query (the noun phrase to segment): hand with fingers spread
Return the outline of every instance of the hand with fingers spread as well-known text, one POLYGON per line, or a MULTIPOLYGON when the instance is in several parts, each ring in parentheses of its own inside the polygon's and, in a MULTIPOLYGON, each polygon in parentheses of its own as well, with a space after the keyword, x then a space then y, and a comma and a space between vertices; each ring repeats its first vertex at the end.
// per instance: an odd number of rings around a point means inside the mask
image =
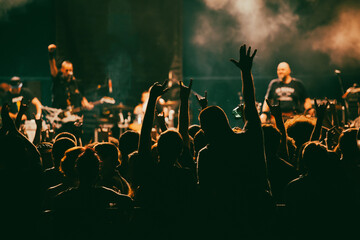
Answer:
POLYGON ((184 85, 183 81, 179 81, 180 83, 180 98, 182 101, 185 100, 189 99, 189 98, 191 91, 193 79, 190 79, 190 82, 188 87, 185 85, 184 85))
POLYGON ((198 102, 201 107, 201 109, 203 109, 207 107, 208 106, 207 91, 205 91, 204 96, 205 97, 201 97, 201 96, 197 94, 195 95, 198 102))
POLYGON ((240 47, 239 54, 240 58, 238 62, 234 59, 230 59, 231 63, 232 62, 239 68, 243 71, 250 71, 252 67, 254 57, 256 54, 257 50, 256 48, 251 56, 250 52, 251 54, 251 48, 250 46, 246 52, 246 46, 245 44, 240 47))

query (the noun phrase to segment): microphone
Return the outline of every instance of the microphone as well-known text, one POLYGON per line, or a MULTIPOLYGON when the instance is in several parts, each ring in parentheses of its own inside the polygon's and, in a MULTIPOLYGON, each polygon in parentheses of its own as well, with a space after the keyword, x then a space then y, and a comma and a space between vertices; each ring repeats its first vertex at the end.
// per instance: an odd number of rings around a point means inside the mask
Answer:
POLYGON ((75 78, 73 74, 73 72, 69 72, 69 79, 71 80, 75 80, 75 78))
POLYGON ((340 74, 342 72, 340 70, 336 69, 335 69, 334 73, 336 74, 340 74))

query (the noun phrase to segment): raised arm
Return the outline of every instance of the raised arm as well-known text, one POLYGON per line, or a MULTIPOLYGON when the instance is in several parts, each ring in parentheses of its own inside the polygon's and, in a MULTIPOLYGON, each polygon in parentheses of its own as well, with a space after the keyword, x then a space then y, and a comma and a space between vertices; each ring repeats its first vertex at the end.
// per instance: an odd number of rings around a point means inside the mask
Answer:
POLYGON ((239 52, 240 57, 239 61, 232 59, 229 60, 234 63, 241 71, 242 79, 242 90, 244 101, 244 108, 245 116, 247 124, 253 122, 257 124, 261 127, 260 123, 260 119, 257 111, 255 99, 255 90, 251 70, 253 62, 253 59, 257 51, 256 49, 251 56, 251 48, 250 46, 246 52, 246 45, 241 45, 239 52))
POLYGON ((42 105, 38 98, 36 97, 34 97, 31 102, 35 107, 36 109, 35 119, 39 119, 41 118, 42 110, 42 105))
POLYGON ((155 106, 158 98, 167 91, 166 87, 167 85, 167 81, 166 81, 162 84, 161 84, 157 82, 152 85, 149 90, 150 93, 142 125, 141 130, 139 142, 138 152, 140 156, 140 157, 144 157, 151 156, 151 132, 153 124, 155 112, 155 106))
POLYGON ((319 105, 318 106, 317 101, 318 100, 314 99, 314 103, 316 114, 316 124, 311 135, 310 141, 315 141, 320 139, 320 137, 323 121, 325 117, 327 107, 329 103, 328 101, 319 105))
POLYGON ((271 113, 274 117, 275 118, 276 126, 279 130, 281 133, 281 140, 280 149, 283 154, 282 155, 285 159, 283 160, 289 161, 289 155, 287 143, 287 132, 285 128, 282 116, 282 112, 280 106, 280 100, 278 105, 271 105, 268 99, 264 100, 266 101, 267 105, 270 110, 271 113))
POLYGON ((270 190, 270 188, 267 177, 267 172, 265 154, 263 135, 261 124, 258 112, 256 107, 255 96, 255 91, 252 73, 251 72, 252 65, 253 63, 253 59, 257 51, 256 49, 251 56, 251 47, 246 51, 246 45, 242 45, 240 48, 240 57, 239 61, 232 59, 230 60, 241 70, 242 80, 242 88, 244 103, 245 120, 246 122, 244 127, 247 138, 247 140, 252 147, 251 151, 252 155, 251 163, 253 172, 254 180, 253 185, 265 189, 270 190))
POLYGON ((56 65, 55 54, 56 49, 56 45, 55 44, 51 44, 48 46, 49 58, 50 72, 52 77, 56 77, 56 76, 58 73, 58 69, 56 65))
POLYGON ((204 92, 204 97, 201 96, 197 94, 195 94, 197 100, 201 108, 201 110, 206 108, 208 105, 207 91, 204 92))
POLYGON ((189 98, 191 91, 192 84, 193 80, 191 79, 188 87, 184 85, 184 84, 181 80, 180 83, 180 97, 181 103, 180 101, 179 121, 178 130, 181 135, 183 139, 184 144, 186 148, 190 149, 190 143, 188 130, 189 126, 189 98))
MULTIPOLYGON (((19 129, 21 124, 21 120, 26 120, 26 116, 24 115, 26 111, 28 108, 29 103, 26 103, 22 100, 20 104, 19 112, 18 113, 15 120, 15 126, 18 130, 19 129)), ((10 116, 11 118, 11 115, 10 116)))

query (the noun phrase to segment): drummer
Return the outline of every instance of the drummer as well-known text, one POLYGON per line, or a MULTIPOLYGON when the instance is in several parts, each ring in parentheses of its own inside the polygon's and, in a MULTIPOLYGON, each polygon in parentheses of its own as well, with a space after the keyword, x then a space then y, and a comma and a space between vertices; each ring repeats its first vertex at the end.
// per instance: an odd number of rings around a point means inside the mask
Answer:
POLYGON ((8 103, 10 110, 9 114, 11 118, 15 120, 18 114, 20 108, 21 102, 26 103, 31 103, 29 107, 25 113, 22 117, 22 120, 27 120, 34 119, 40 119, 42 114, 41 107, 42 105, 38 98, 34 96, 31 90, 27 88, 23 87, 23 84, 19 76, 13 76, 10 81, 10 88, 4 96, 1 103, 8 103))

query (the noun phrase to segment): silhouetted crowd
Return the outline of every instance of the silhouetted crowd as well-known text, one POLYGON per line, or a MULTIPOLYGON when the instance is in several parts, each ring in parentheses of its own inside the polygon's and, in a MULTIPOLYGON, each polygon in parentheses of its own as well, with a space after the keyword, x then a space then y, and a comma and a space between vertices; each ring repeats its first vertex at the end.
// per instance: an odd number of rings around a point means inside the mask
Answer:
POLYGON ((330 103, 314 103, 316 117, 296 116, 284 122, 279 105, 268 104, 275 123, 262 124, 256 106, 254 82, 251 71, 256 49, 251 55, 251 49, 243 45, 240 49, 239 60, 231 60, 241 73, 243 104, 243 127, 231 127, 224 111, 218 106, 208 106, 207 97, 196 96, 201 109, 198 116, 199 125, 189 125, 189 101, 193 79, 187 86, 180 80, 180 108, 177 128, 168 128, 162 115, 155 112, 156 101, 167 91, 167 82, 153 84, 149 90, 149 97, 140 132, 127 130, 117 139, 110 136, 109 141, 87 143, 84 147, 76 134, 64 131, 45 141, 41 141, 38 130, 33 144, 18 130, 19 126, 9 117, 9 107, 5 104, 1 109, 2 126, 0 130, 0 178, 1 234, 9 239, 180 239, 355 239, 358 234, 360 206, 359 130, 355 128, 344 128, 328 121, 332 107, 330 103), (155 123, 157 134, 153 131, 155 123))

